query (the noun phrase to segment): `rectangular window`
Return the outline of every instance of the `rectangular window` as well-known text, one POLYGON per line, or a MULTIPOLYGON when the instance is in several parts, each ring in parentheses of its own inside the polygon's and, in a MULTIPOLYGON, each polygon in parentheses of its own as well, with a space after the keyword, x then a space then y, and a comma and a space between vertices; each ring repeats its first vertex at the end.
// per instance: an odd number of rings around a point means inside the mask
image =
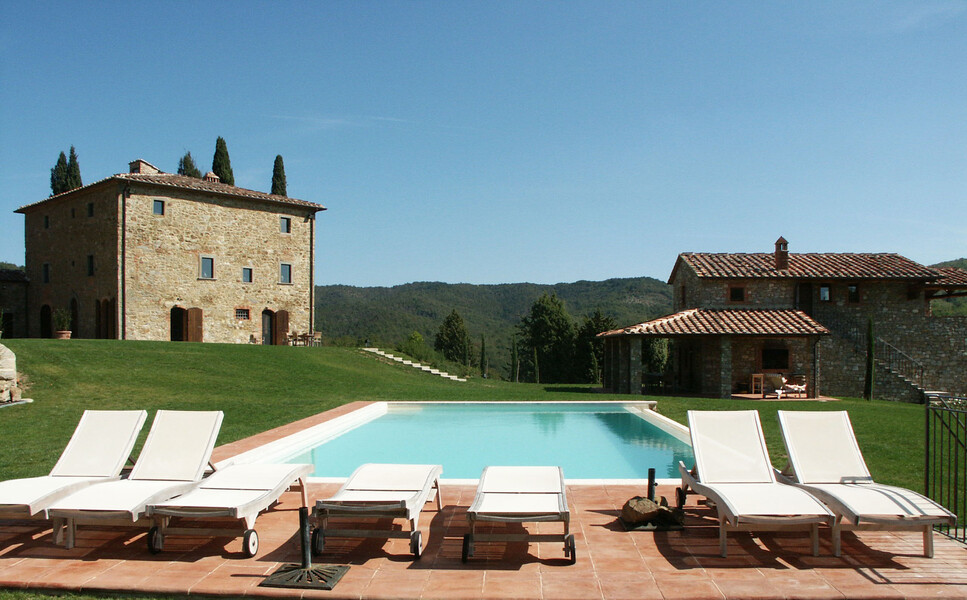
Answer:
POLYGON ((287 284, 292 284, 292 278, 291 265, 289 264, 282 263, 280 267, 280 283, 287 284))
POLYGON ((50 283, 50 267, 49 263, 43 263, 42 268, 42 283, 50 283))
POLYGON ((87 276, 94 276, 94 255, 87 255, 86 265, 87 269, 87 276))
POLYGON ((49 216, 45 215, 43 218, 44 228, 48 229, 50 225, 50 221, 49 216))
POLYGON ((200 264, 200 273, 199 277, 202 279, 215 279, 214 262, 214 257, 201 257, 200 264))
POLYGON ((242 268, 242 283, 251 283, 253 280, 253 268, 242 268))
POLYGON ((819 288, 819 300, 822 302, 831 302, 830 285, 821 285, 819 288))
POLYGON ((236 320, 250 320, 250 310, 246 309, 237 308, 235 311, 235 316, 236 320))
POLYGON ((784 348, 762 348, 762 370, 783 371, 789 369, 789 350, 784 348))
POLYGON ((72 207, 71 210, 71 218, 75 218, 76 216, 75 212, 75 208, 72 207))
POLYGON ((851 304, 858 304, 860 301, 860 293, 858 285, 854 284, 847 285, 847 302, 851 304))
POLYGON ((746 297, 745 294, 745 286, 729 286, 729 301, 733 303, 740 303, 745 302, 746 297))
POLYGON ((280 222, 280 229, 281 233, 291 233, 291 218, 287 217, 281 217, 280 222))
POLYGON ((162 200, 153 200, 153 215, 159 215, 163 216, 165 213, 165 202, 162 200))
POLYGON ((93 202, 91 202, 87 204, 87 216, 89 217, 93 217, 94 215, 94 206, 93 202))
POLYGON ((680 288, 680 308, 683 309, 687 306, 686 294, 686 286, 682 285, 680 288))

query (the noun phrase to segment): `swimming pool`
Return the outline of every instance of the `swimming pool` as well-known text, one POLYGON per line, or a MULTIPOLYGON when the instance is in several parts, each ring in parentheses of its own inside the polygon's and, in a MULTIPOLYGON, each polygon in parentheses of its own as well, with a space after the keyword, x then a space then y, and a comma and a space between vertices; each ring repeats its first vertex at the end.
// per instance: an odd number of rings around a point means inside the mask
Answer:
POLYGON ((316 467, 313 477, 348 477, 359 465, 367 462, 394 463, 443 464, 446 479, 477 479, 486 465, 560 465, 568 480, 646 479, 649 466, 657 469, 657 478, 676 478, 678 461, 693 462, 686 429, 648 410, 648 403, 610 402, 517 403, 379 402, 266 447, 257 462, 313 463, 316 467))

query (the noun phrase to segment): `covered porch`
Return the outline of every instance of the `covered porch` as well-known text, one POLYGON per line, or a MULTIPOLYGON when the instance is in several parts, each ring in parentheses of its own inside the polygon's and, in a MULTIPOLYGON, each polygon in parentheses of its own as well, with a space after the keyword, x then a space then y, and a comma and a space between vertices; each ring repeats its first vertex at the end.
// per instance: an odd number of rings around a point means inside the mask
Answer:
POLYGON ((820 375, 819 339, 830 331, 800 310, 714 310, 691 309, 626 328, 600 333, 604 343, 603 387, 612 393, 627 394, 655 393, 660 394, 675 393, 726 398, 738 393, 762 397, 774 386, 769 383, 776 375, 791 379, 795 376, 806 384, 806 397, 818 399, 820 375), (670 340, 667 366, 662 374, 647 374, 642 361, 644 341, 650 338, 664 338, 670 340))

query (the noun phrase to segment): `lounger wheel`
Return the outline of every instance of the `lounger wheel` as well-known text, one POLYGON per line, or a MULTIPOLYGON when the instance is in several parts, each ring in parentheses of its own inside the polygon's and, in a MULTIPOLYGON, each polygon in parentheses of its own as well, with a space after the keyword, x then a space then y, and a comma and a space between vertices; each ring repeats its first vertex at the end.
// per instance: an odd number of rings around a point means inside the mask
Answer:
POLYGON ((686 491, 681 487, 676 488, 676 506, 680 509, 684 507, 686 500, 686 491))
POLYGON ((320 528, 316 528, 313 532, 311 538, 311 552, 316 555, 321 555, 324 551, 325 542, 324 537, 324 531, 320 528))
POLYGON ((416 560, 420 559, 422 554, 422 534, 419 530, 414 532, 410 539, 410 550, 416 560))
POLYGON ((251 558, 256 555, 259 547, 259 538, 257 532, 253 529, 247 529, 243 535, 243 551, 247 558, 251 558))
POLYGON ((470 534, 465 534, 463 539, 462 554, 462 562, 466 563, 473 554, 472 545, 472 539, 470 534))
POLYGON ((565 557, 568 558, 568 564, 572 565, 576 563, 576 545, 575 538, 573 534, 569 534, 565 539, 565 557))
POLYGON ((159 554, 163 549, 164 537, 158 526, 154 526, 149 529, 148 534, 146 539, 149 552, 153 554, 159 554))

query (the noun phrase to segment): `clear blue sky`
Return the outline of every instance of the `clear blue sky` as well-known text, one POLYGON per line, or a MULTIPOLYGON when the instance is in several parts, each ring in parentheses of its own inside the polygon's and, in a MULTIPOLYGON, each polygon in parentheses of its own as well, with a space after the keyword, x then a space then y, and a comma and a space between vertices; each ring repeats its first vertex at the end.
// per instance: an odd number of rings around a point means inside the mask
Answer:
POLYGON ((76 146, 85 184, 125 170, 129 161, 140 157, 171 173, 187 149, 203 170, 209 169, 217 135, 226 138, 237 185, 268 192, 274 156, 283 154, 290 196, 321 203, 330 209, 318 215, 317 280, 321 284, 392 285, 414 281, 550 283, 637 276, 667 277, 679 251, 772 251, 774 239, 785 235, 793 252, 897 252, 925 264, 967 256, 967 2, 350 2, 0 2, 0 260, 23 262, 23 217, 12 210, 49 196, 49 172, 60 152, 76 146))

